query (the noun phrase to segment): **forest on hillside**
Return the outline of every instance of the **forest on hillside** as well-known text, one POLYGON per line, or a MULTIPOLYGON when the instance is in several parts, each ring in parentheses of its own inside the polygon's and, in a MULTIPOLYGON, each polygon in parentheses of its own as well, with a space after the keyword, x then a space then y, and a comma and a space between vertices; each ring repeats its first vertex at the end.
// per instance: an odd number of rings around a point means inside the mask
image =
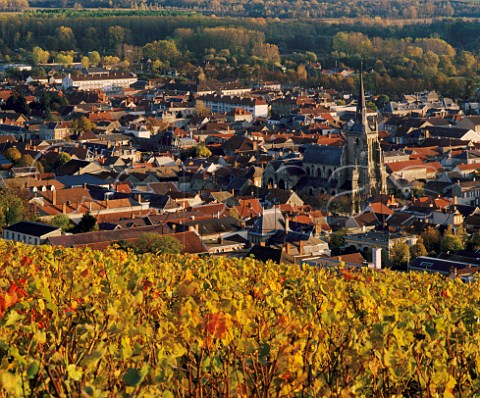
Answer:
POLYGON ((368 74, 366 78, 369 88, 375 92, 392 94, 423 89, 436 89, 450 96, 462 97, 472 95, 476 89, 479 69, 480 23, 474 21, 444 20, 426 24, 399 25, 376 23, 313 23, 302 21, 255 18, 218 18, 195 14, 145 11, 135 15, 104 11, 97 16, 91 11, 39 12, 0 17, 0 59, 22 61, 29 58, 36 64, 56 61, 67 65, 87 58, 96 51, 111 68, 134 69, 147 59, 151 61, 153 75, 160 75, 173 68, 188 78, 202 76, 206 78, 258 80, 299 81, 309 85, 321 85, 349 91, 354 87, 354 76, 343 76, 326 71, 340 71, 344 68, 358 69, 362 61, 368 74))

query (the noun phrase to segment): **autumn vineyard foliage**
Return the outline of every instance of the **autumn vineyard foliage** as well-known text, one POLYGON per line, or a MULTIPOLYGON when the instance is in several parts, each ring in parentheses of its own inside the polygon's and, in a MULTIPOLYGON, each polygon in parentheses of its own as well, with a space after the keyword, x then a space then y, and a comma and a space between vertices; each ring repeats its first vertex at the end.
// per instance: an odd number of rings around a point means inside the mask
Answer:
POLYGON ((404 274, 388 271, 333 271, 258 263, 253 260, 144 255, 140 257, 118 250, 99 251, 27 246, 0 241, 1 272, 0 277, 0 397, 358 397, 472 397, 480 395, 480 305, 480 286, 418 273, 404 274))

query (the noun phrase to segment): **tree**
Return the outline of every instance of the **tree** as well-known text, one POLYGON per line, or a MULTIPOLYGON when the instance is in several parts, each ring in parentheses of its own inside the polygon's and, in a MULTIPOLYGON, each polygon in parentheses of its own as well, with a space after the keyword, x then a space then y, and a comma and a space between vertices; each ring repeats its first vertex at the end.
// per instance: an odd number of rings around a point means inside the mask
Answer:
POLYGON ((81 58, 81 64, 83 68, 88 69, 90 64, 90 61, 88 57, 86 56, 85 56, 81 58))
POLYGON ((156 233, 150 232, 146 232, 141 235, 135 245, 135 249, 139 254, 148 253, 156 253, 154 254, 162 253, 177 254, 182 252, 184 248, 182 244, 178 240, 171 236, 167 236, 156 233))
POLYGON ((424 245, 429 254, 434 252, 437 253, 440 251, 440 234, 438 230, 432 227, 428 227, 421 235, 421 238, 424 245))
POLYGON ((65 66, 71 65, 73 62, 73 56, 65 53, 58 53, 55 58, 56 62, 65 66))
POLYGON ((23 155, 22 155, 18 162, 18 166, 23 167, 30 167, 35 165, 35 160, 31 155, 27 154, 23 155))
POLYGON ((78 233, 89 232, 93 231, 98 230, 98 227, 96 218, 88 212, 82 216, 82 217, 78 225, 73 228, 71 232, 78 233))
POLYGON ((262 60, 266 63, 273 64, 280 62, 280 53, 277 45, 265 43, 255 43, 255 44, 252 50, 252 56, 256 57, 262 60))
POLYGON ((121 44, 121 43, 125 42, 126 34, 126 29, 120 26, 110 26, 108 29, 107 35, 107 39, 108 45, 110 49, 115 49, 117 45, 121 44))
POLYGON ((410 251, 409 247, 406 242, 400 241, 396 241, 392 247, 389 251, 389 264, 391 268, 398 269, 404 269, 408 264, 410 260, 410 251))
POLYGON ((73 119, 71 125, 71 129, 74 133, 78 133, 82 132, 91 131, 96 127, 94 123, 91 122, 87 117, 83 116, 79 117, 77 117, 73 119))
POLYGON ((380 94, 375 102, 379 110, 383 108, 387 105, 390 100, 390 99, 387 95, 383 94, 381 96, 380 94))
POLYGON ((71 160, 71 156, 68 153, 64 152, 59 152, 54 163, 54 169, 58 168, 67 163, 71 160))
POLYGON ((475 251, 480 250, 480 232, 477 232, 473 233, 467 243, 467 248, 470 250, 475 251))
POLYGON ((90 64, 94 66, 97 66, 101 61, 101 57, 98 51, 91 51, 88 56, 90 64))
POLYGON ((73 31, 70 27, 62 26, 61 26, 56 29, 56 36, 58 41, 59 49, 62 50, 69 50, 75 48, 76 44, 76 43, 73 31))
POLYGON ((36 46, 36 47, 33 48, 32 53, 32 59, 35 65, 41 64, 48 63, 49 58, 50 54, 48 51, 36 46))
POLYGON ((62 232, 65 232, 71 229, 72 225, 72 223, 68 216, 64 214, 60 214, 56 216, 49 222, 53 225, 58 227, 62 229, 62 232))
POLYGON ((183 161, 184 160, 188 158, 202 158, 209 157, 213 154, 212 153, 205 145, 197 145, 192 147, 185 151, 181 152, 180 157, 183 161))
POLYGON ((15 165, 19 162, 22 156, 21 152, 15 147, 10 147, 12 148, 9 148, 3 152, 3 156, 4 156, 9 160, 15 165))
POLYGON ((23 113, 21 114, 28 115, 30 112, 30 108, 27 102, 25 97, 21 94, 17 92, 14 92, 7 100, 4 109, 9 110, 13 110, 18 113, 23 113))
POLYGON ((410 255, 412 259, 423 256, 427 256, 428 253, 420 237, 417 242, 417 243, 410 247, 410 255))
POLYGON ((106 68, 115 68, 119 65, 121 61, 119 57, 113 56, 107 56, 103 58, 103 63, 106 68))
POLYGON ((206 107, 204 101, 200 100, 197 100, 196 103, 195 110, 195 114, 202 117, 207 115, 210 114, 210 108, 206 107))
POLYGON ((154 41, 145 45, 143 48, 144 57, 151 59, 152 61, 159 60, 164 63, 176 64, 179 59, 181 55, 180 51, 178 50, 174 41, 170 40, 160 40, 158 41, 154 41))
POLYGON ((10 189, 8 188, 3 188, 0 192, 0 226, 4 226, 13 224, 20 221, 24 218, 26 212, 23 200, 10 189))
POLYGON ((332 251, 332 253, 337 254, 339 254, 339 249, 345 245, 345 231, 341 230, 333 232, 330 236, 330 239, 329 246, 332 251))
POLYGON ((461 250, 464 248, 463 244, 460 238, 459 237, 452 234, 447 233, 443 237, 440 242, 440 250, 443 252, 450 252, 454 251, 461 250))

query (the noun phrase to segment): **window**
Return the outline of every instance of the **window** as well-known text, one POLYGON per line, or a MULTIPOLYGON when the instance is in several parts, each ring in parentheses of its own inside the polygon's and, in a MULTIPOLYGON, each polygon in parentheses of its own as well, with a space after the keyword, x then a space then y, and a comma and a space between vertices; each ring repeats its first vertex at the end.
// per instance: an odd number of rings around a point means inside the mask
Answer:
POLYGON ((425 261, 422 261, 420 264, 420 266, 426 268, 430 268, 433 264, 433 263, 425 261))

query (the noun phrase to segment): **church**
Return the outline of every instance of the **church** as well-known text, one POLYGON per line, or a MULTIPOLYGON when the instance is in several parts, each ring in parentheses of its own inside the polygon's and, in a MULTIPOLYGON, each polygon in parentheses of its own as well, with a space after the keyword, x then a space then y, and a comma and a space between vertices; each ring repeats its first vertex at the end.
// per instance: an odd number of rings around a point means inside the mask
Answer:
POLYGON ((359 98, 354 123, 350 128, 342 132, 343 145, 333 146, 308 145, 305 150, 303 158, 292 158, 281 161, 277 160, 265 168, 264 177, 265 186, 275 186, 294 190, 300 195, 313 195, 317 193, 342 196, 347 195, 352 204, 352 213, 360 212, 362 206, 368 198, 379 193, 386 193, 386 171, 383 159, 383 154, 378 138, 378 127, 376 118, 367 117, 363 80, 363 76, 360 76, 359 98), (281 167, 278 163, 282 163, 281 167))

